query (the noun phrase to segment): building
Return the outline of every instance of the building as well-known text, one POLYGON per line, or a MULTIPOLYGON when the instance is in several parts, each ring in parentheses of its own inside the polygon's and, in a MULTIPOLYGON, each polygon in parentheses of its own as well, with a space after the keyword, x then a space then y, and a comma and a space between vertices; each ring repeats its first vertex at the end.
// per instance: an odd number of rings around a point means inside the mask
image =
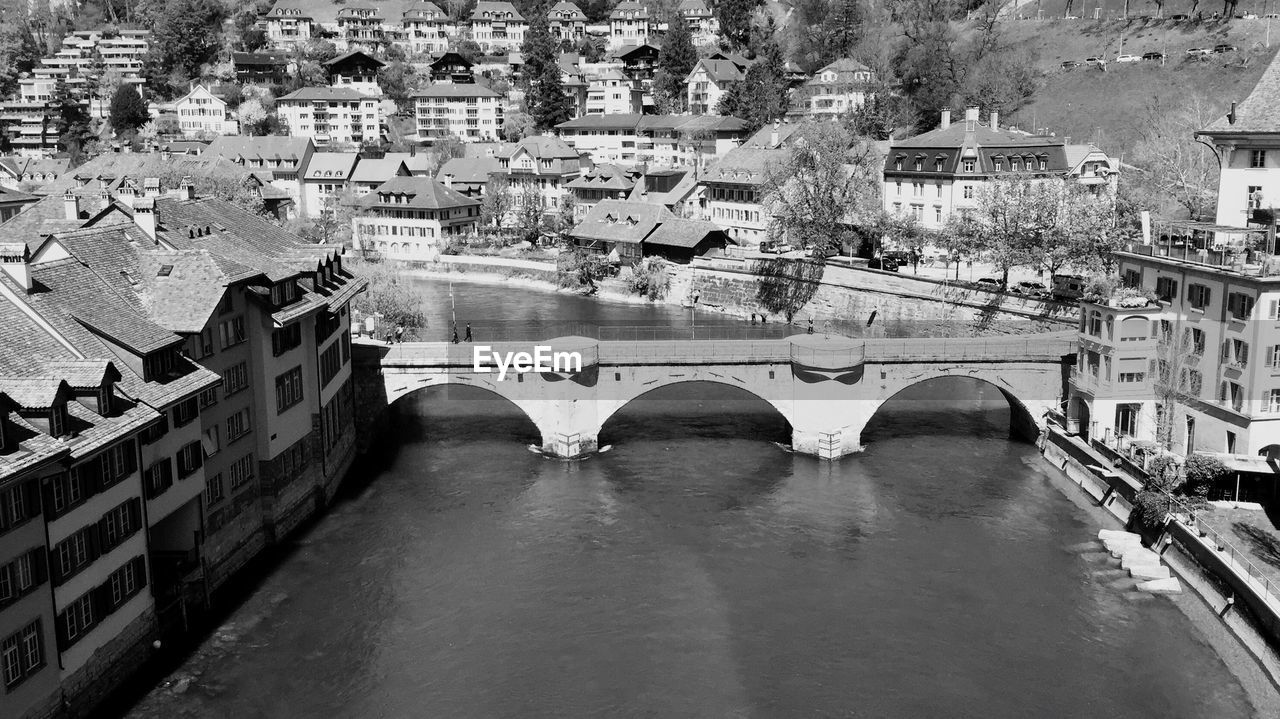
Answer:
POLYGON ((366 47, 377 49, 385 42, 383 27, 383 18, 376 7, 362 5, 348 5, 339 9, 336 18, 338 29, 338 39, 348 47, 366 47))
POLYGON ((590 166, 590 161, 560 139, 546 136, 535 136, 524 139, 510 148, 504 148, 495 155, 501 166, 501 172, 509 186, 513 199, 513 209, 536 201, 546 214, 554 214, 563 204, 571 192, 568 185, 590 166))
POLYGON ((305 44, 311 40, 316 29, 313 17, 294 0, 279 0, 265 16, 266 34, 269 42, 274 48, 291 49, 305 44))
POLYGON ((292 208, 285 208, 285 212, 289 217, 301 213, 305 216, 309 210, 303 204, 299 177, 316 148, 309 138, 295 138, 279 136, 254 137, 242 136, 222 136, 214 140, 201 156, 201 160, 221 158, 248 169, 260 182, 283 193, 292 203, 292 208))
POLYGON ((396 177, 382 184, 360 200, 352 221, 353 238, 358 249, 392 259, 411 260, 436 260, 451 239, 464 237, 475 233, 480 217, 480 202, 464 195, 431 178, 411 177, 396 177))
POLYGON ((745 78, 745 67, 731 60, 703 58, 699 60, 686 80, 688 95, 687 99, 690 112, 694 114, 711 114, 716 113, 721 99, 731 86, 745 78))
POLYGON ((11 101, 0 103, 0 130, 6 134, 14 153, 19 157, 37 159, 51 158, 58 152, 55 111, 47 101, 35 102, 11 101))
POLYGON ((631 265, 648 256, 657 256, 672 262, 687 264, 695 257, 727 246, 728 241, 723 229, 710 222, 678 218, 663 206, 650 203, 608 199, 598 202, 573 229, 570 234, 577 246, 605 254, 618 264, 631 265))
POLYGON ((432 2, 420 2, 406 9, 403 13, 402 22, 404 37, 403 43, 410 52, 436 54, 448 52, 450 45, 450 37, 457 34, 457 24, 443 11, 432 2))
POLYGON ((617 200, 627 199, 636 185, 636 180, 640 173, 634 170, 626 169, 613 164, 598 164, 568 183, 567 187, 573 193, 574 221, 581 221, 595 205, 606 199, 617 200))
POLYGON ((608 49, 617 50, 625 46, 641 45, 653 39, 657 31, 657 24, 651 16, 647 6, 634 0, 623 0, 614 7, 609 16, 609 26, 608 49))
POLYGON ((173 112, 177 116, 179 127, 184 137, 201 137, 239 134, 239 123, 231 118, 226 102, 212 93, 206 85, 195 85, 187 94, 173 102, 173 112))
POLYGON ((353 152, 314 152, 301 176, 302 197, 307 216, 316 217, 328 211, 336 211, 336 204, 350 189, 349 182, 360 159, 358 154, 353 152))
POLYGON ((477 198, 483 196, 492 174, 501 172, 501 164, 496 157, 467 157, 451 158, 442 165, 435 178, 446 187, 450 188, 469 198, 477 198))
POLYGON ((520 51, 528 25, 526 21, 512 3, 499 1, 482 0, 477 3, 470 17, 471 37, 486 53, 520 51))
POLYGON ((850 59, 840 59, 822 68, 811 78, 793 92, 790 113, 817 119, 834 119, 861 106, 874 89, 876 78, 872 70, 858 61, 850 59))
POLYGON ((284 84, 292 73, 296 72, 296 66, 287 53, 277 52, 231 52, 237 82, 244 84, 261 84, 265 85, 284 84))
POLYGON ((556 128, 565 142, 576 150, 590 155, 594 163, 643 163, 669 167, 699 165, 728 152, 744 140, 746 124, 738 118, 718 116, 666 115, 628 114, 589 115, 559 124, 556 128))
POLYGON ((585 36, 587 17, 577 5, 567 0, 560 0, 551 7, 548 13, 549 28, 553 37, 562 42, 577 42, 585 36))
POLYGON ((473 84, 438 84, 413 93, 419 141, 430 142, 451 135, 458 137, 464 142, 484 142, 497 140, 503 119, 502 96, 486 87, 473 84))
POLYGON ((34 190, 57 179, 66 171, 69 165, 69 160, 65 158, 34 158, 18 156, 0 156, 0 187, 17 190, 34 190))
POLYGON ((1274 226, 1277 215, 1275 208, 1280 205, 1280 123, 1276 113, 1280 106, 1280 64, 1273 59, 1253 90, 1242 102, 1232 104, 1231 111, 1196 134, 1197 138, 1209 142, 1217 148, 1221 166, 1216 217, 1216 224, 1240 227, 1255 225, 1274 226))
POLYGON ((587 76, 587 83, 585 109, 586 115, 610 115, 636 113, 641 112, 644 94, 643 90, 633 85, 631 79, 618 69, 608 68, 598 73, 587 76))
POLYGON ((1118 177, 1112 160, 1092 145, 1067 145, 1062 138, 1034 135, 1011 128, 1000 128, 998 115, 993 112, 988 123, 980 123, 977 108, 968 108, 963 122, 952 124, 949 111, 943 110, 940 128, 909 139, 891 142, 884 166, 884 207, 891 213, 913 217, 923 228, 943 227, 954 212, 965 212, 977 206, 983 186, 989 179, 1007 177, 1069 180, 1113 192, 1118 177))
POLYGON ((26 207, 37 202, 40 197, 6 187, 0 186, 0 223, 4 223, 19 213, 26 207))
POLYGON ((631 82, 633 87, 641 92, 640 106, 646 114, 655 112, 656 105, 652 92, 652 84, 657 68, 661 49, 659 45, 652 43, 644 43, 637 46, 627 46, 616 51, 616 59, 622 63, 622 72, 631 82))
POLYGON ((395 153, 391 153, 381 158, 361 158, 350 175, 349 188, 350 192, 356 197, 363 197, 385 183, 397 177, 412 177, 413 173, 406 162, 406 158, 395 153))
POLYGON ((366 95, 380 97, 381 89, 377 81, 378 71, 387 64, 362 50, 354 50, 323 63, 330 74, 331 86, 352 90, 366 95))
POLYGON ((677 9, 680 16, 689 28, 695 47, 708 47, 715 46, 719 41, 719 33, 720 29, 718 19, 703 0, 682 0, 677 9))
POLYGON ((311 138, 317 148, 337 147, 356 147, 367 144, 377 144, 381 138, 382 114, 379 96, 372 96, 344 87, 307 87, 277 99, 277 115, 289 129, 291 137, 311 138))
POLYGON ((729 239, 736 244, 754 245, 767 238, 771 219, 765 203, 769 169, 775 163, 784 161, 787 153, 785 146, 799 126, 793 123, 782 122, 763 128, 748 140, 713 163, 699 177, 705 202, 705 214, 701 217, 726 229, 729 239))
POLYGON ((457 52, 447 51, 430 63, 430 73, 432 83, 454 83, 465 84, 474 82, 473 63, 457 52))

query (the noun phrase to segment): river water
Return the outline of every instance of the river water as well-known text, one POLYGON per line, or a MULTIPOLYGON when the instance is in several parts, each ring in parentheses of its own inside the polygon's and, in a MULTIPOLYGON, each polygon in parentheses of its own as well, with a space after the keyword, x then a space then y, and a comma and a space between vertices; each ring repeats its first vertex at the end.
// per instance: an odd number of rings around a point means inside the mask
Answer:
MULTIPOLYGON (((329 514, 296 539, 296 547, 174 676, 133 708, 135 717, 1237 717, 1254 714, 1240 685, 1171 600, 1143 595, 1093 540, 1099 526, 1052 484, 1033 446, 1008 441, 1008 408, 995 388, 960 379, 921 385, 887 404, 865 433, 866 452, 831 464, 787 452, 785 423, 766 403, 718 385, 684 385, 660 390, 624 408, 602 431, 612 450, 579 462, 552 461, 528 450, 538 433, 512 406, 454 391, 427 390, 396 404, 392 433, 329 514)), ((475 285, 457 285, 454 298, 464 315, 530 321, 550 317, 616 322, 685 322, 686 313, 475 285)), ((426 283, 436 322, 448 313, 447 288, 426 283)))

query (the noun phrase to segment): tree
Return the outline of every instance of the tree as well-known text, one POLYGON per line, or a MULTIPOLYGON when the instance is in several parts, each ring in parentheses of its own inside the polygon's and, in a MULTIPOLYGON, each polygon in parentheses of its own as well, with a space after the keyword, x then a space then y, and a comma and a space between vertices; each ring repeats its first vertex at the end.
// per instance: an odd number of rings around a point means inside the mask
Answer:
POLYGON ((276 116, 274 98, 269 90, 263 89, 258 89, 251 94, 247 93, 245 98, 241 103, 238 109, 238 117, 241 124, 241 131, 249 135, 270 135, 279 124, 276 116))
POLYGON ((664 38, 663 43, 658 59, 658 65, 653 81, 653 94, 660 113, 682 113, 687 107, 686 80, 696 64, 698 59, 687 24, 677 16, 664 38))
POLYGON ((513 208, 513 195, 509 180, 500 176, 491 178, 487 184, 481 206, 481 220, 483 225, 498 228, 504 227, 507 215, 513 208))
POLYGON ((517 142, 536 133, 534 121, 530 114, 525 111, 522 103, 522 107, 514 108, 504 113, 503 122, 500 133, 503 140, 509 142, 517 142))
POLYGON ((89 115, 83 104, 72 96, 65 82, 59 80, 55 87, 51 103, 55 113, 55 132, 58 136, 57 143, 59 150, 69 153, 71 167, 76 167, 87 159, 85 153, 88 145, 95 137, 89 115))
POLYGON ((831 122, 811 122, 802 126, 791 134, 783 161, 770 163, 765 168, 762 192, 771 223, 786 235, 791 244, 807 248, 820 248, 841 251, 852 238, 852 225, 871 222, 880 212, 879 192, 881 166, 872 142, 852 137, 841 125, 831 122))
POLYGON ((407 331, 422 328, 427 326, 424 295, 413 287, 411 278, 399 268, 387 263, 366 261, 355 259, 343 265, 355 275, 369 282, 367 289, 352 300, 352 309, 362 315, 380 315, 384 326, 403 325, 407 331))
POLYGON ((783 315, 788 323, 812 298, 820 285, 825 266, 822 260, 778 258, 758 260, 752 269, 757 278, 756 300, 764 310, 770 313, 783 315))
POLYGON ((1198 367, 1198 361, 1205 348, 1197 340, 1190 327, 1182 327, 1180 322, 1158 320, 1156 356, 1152 382, 1155 397, 1156 441, 1167 450, 1172 449, 1177 414, 1176 409, 1199 397, 1202 391, 1203 377, 1198 367))
POLYGON ((776 42, 769 41, 763 48, 755 63, 749 68, 743 81, 736 83, 722 96, 717 110, 719 114, 736 116, 746 123, 748 133, 753 133, 768 123, 783 116, 788 106, 788 84, 785 71, 785 67, 780 48, 776 42))
POLYGON ((530 183, 523 185, 514 196, 515 226, 521 240, 536 246, 546 227, 546 219, 543 204, 543 198, 536 184, 530 183))
POLYGON ((43 54, 42 49, 31 32, 30 27, 20 22, 6 22, 0 25, 0 95, 8 97, 16 94, 18 87, 18 79, 21 74, 30 72, 43 54))
POLYGON ((526 63, 522 71, 527 87, 525 99, 529 114, 538 130, 549 130, 571 118, 571 103, 564 91, 560 68, 557 61, 558 53, 549 29, 547 13, 548 9, 544 0, 536 3, 527 15, 529 22, 522 47, 522 53, 526 63))
POLYGON ((455 135, 450 134, 443 137, 437 138, 431 148, 430 152, 431 158, 427 173, 428 177, 436 177, 440 170, 449 160, 465 156, 465 143, 455 135))
POLYGON ((151 50, 159 59, 164 66, 171 68, 186 78, 194 78, 199 76, 201 66, 213 58, 220 47, 222 22, 225 12, 221 3, 216 0, 168 0, 157 19, 150 38, 151 50))
POLYGON ((720 0, 715 3, 714 12, 719 22, 722 37, 726 43, 732 47, 745 47, 750 40, 752 19, 755 12, 762 4, 762 0, 720 0))
MULTIPOLYGON (((1194 133, 1210 124, 1213 118, 1203 98, 1196 96, 1189 99, 1180 98, 1174 106, 1155 96, 1146 108, 1144 120, 1138 127, 1139 139, 1134 148, 1134 163, 1144 171, 1136 174, 1134 180, 1141 185, 1145 185, 1150 197, 1171 198, 1179 209, 1194 219, 1201 219, 1215 207, 1219 167, 1212 149, 1195 141, 1194 133)), ((1242 225, 1246 218, 1239 218, 1242 225)))
POLYGON ((115 92, 110 103, 109 114, 109 124, 118 136, 131 135, 150 120, 150 114, 146 104, 131 84, 122 84, 115 92))
POLYGON ((414 110, 411 94, 419 85, 419 78, 412 64, 401 61, 396 61, 390 63, 379 70, 377 80, 383 94, 396 103, 397 109, 403 113, 410 113, 414 110))
POLYGON ((1007 287, 1009 270, 1015 266, 1025 264, 1029 255, 1028 248, 1035 245, 1039 233, 1043 233, 1050 222, 1056 201, 1055 193, 1043 182, 1019 177, 992 179, 979 188, 974 209, 971 213, 953 214, 950 230, 957 236, 960 246, 967 254, 982 256, 1001 271, 1001 287, 1007 287))

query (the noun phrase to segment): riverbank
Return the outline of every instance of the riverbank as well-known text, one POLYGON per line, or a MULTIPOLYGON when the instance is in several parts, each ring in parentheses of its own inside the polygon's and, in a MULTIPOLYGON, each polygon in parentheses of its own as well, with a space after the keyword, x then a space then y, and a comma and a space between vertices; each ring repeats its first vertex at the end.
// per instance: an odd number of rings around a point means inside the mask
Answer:
MULTIPOLYGON (((1245 612, 1234 609, 1223 612, 1230 594, 1222 580, 1197 561, 1176 541, 1162 553, 1162 560, 1189 591, 1166 597, 1187 617, 1245 690, 1259 717, 1280 717, 1280 656, 1256 618, 1245 612)), ((1051 440, 1051 435, 1046 434, 1041 441, 1042 461, 1047 467, 1044 475, 1066 498, 1083 511, 1102 529, 1122 529, 1127 527, 1131 506, 1124 483, 1116 476, 1105 481, 1089 468, 1088 458, 1051 440)), ((1105 551, 1100 542, 1095 551, 1105 551)))

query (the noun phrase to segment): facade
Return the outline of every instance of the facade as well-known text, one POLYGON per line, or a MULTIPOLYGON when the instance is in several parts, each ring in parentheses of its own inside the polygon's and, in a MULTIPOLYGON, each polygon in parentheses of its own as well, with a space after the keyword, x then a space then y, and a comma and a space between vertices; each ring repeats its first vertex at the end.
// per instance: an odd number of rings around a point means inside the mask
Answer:
POLYGON ((316 29, 313 17, 293 0, 280 0, 265 16, 267 38, 273 47, 289 49, 303 45, 311 40, 316 29))
POLYGON ((716 113, 721 99, 731 86, 745 78, 745 68, 731 60, 725 59, 704 59, 699 60, 686 80, 688 94, 687 99, 690 112, 694 114, 711 114, 716 113))
POLYGON ((593 206, 569 234, 577 246, 605 254, 619 264, 632 265, 649 256, 658 256, 673 262, 687 264, 692 258, 728 246, 727 238, 721 228, 709 222, 679 218, 661 205, 638 201, 606 199, 593 206))
POLYGON ((484 86, 472 84, 438 84, 413 94, 419 140, 429 142, 451 135, 458 137, 464 142, 485 142, 497 139, 502 125, 502 96, 484 86))
POLYGON ((636 185, 636 178, 640 173, 611 164, 596 164, 591 169, 584 172, 581 176, 570 181, 567 186, 573 195, 575 221, 581 221, 594 206, 603 200, 626 200, 636 185))
POLYGON ((786 153, 785 144, 799 126, 791 123, 776 123, 771 127, 763 128, 743 144, 718 160, 699 176, 705 205, 705 213, 702 218, 708 220, 725 229, 729 240, 737 244, 753 245, 768 238, 771 221, 764 197, 764 189, 770 164, 784 160, 786 153))
POLYGON ((310 87, 301 89, 277 99, 277 114, 288 128, 291 136, 310 138, 318 149, 333 146, 349 147, 378 142, 381 137, 382 114, 380 106, 380 96, 370 96, 354 90, 340 87, 310 87))
POLYGON ((990 178, 1021 177, 1070 181, 1113 192, 1117 180, 1114 162, 1092 145, 1067 145, 1061 138, 1035 135, 999 126, 997 114, 993 113, 988 124, 979 121, 977 108, 969 108, 962 123, 951 123, 949 111, 943 111, 940 128, 915 137, 891 143, 884 165, 884 199, 886 212, 913 217, 922 227, 935 228, 943 227, 954 212, 966 212, 976 207, 983 186, 990 178))
POLYGON ((562 42, 576 42, 584 37, 587 18, 580 8, 575 4, 566 0, 561 0, 552 6, 548 12, 549 27, 553 37, 562 42))
POLYGON ((528 24, 512 3, 499 1, 481 0, 476 6, 470 17, 471 38, 485 51, 490 53, 499 52, 503 53, 520 50, 528 24))
POLYGON ((284 84, 290 75, 296 71, 296 66, 287 53, 277 52, 232 52, 232 60, 235 70, 237 81, 242 84, 284 84))
POLYGON ((309 138, 295 138, 279 136, 258 137, 238 136, 223 136, 215 139, 201 155, 202 159, 222 158, 245 168, 264 185, 280 192, 293 205, 284 212, 290 216, 308 212, 302 201, 300 174, 307 165, 316 146, 309 138))
POLYGON ((525 139, 510 148, 503 148, 496 155, 513 197, 513 205, 519 207, 535 201, 546 214, 554 214, 571 194, 568 185, 590 166, 590 161, 583 157, 574 149, 558 138, 543 136, 533 136, 525 139))
POLYGON ((610 68, 587 77, 585 109, 586 115, 611 115, 633 113, 638 113, 642 110, 643 91, 633 85, 632 81, 619 70, 610 68))
POLYGON ((480 201, 467 197, 431 178, 411 177, 397 177, 386 182, 361 199, 352 220, 353 237, 357 248, 366 252, 375 252, 389 259, 416 260, 436 260, 451 239, 464 237, 475 233, 480 217, 480 201))
POLYGON ((338 39, 348 47, 368 47, 376 50, 386 40, 383 28, 383 18, 376 7, 361 5, 348 5, 339 9, 337 15, 338 39))
POLYGON ((196 137, 214 135, 233 135, 239 133, 238 123, 231 118, 225 101, 212 94, 205 85, 196 85, 184 96, 174 101, 173 109, 184 137, 196 137))
POLYGON ((626 46, 644 44, 653 39, 657 32, 656 22, 652 19, 648 7, 634 0, 623 0, 614 7, 609 16, 609 29, 608 46, 610 50, 617 50, 626 46))
POLYGON ((384 62, 361 50, 355 50, 323 63, 331 77, 331 86, 338 88, 343 88, 371 96, 381 97, 381 89, 377 81, 377 72, 385 66, 384 62))
POLYGON ((312 155, 301 177, 303 205, 307 216, 317 217, 328 211, 333 211, 337 202, 349 191, 349 182, 359 160, 357 153, 351 152, 317 152, 312 155))
POLYGON ((696 47, 708 47, 715 46, 719 41, 719 21, 703 0, 682 0, 678 7, 678 13, 690 30, 693 42, 696 47))
POLYGON ((403 31, 403 43, 410 52, 435 54, 447 52, 450 46, 450 37, 457 34, 457 24, 437 6, 430 2, 421 2, 404 10, 402 21, 403 31))
POLYGON ((1216 221, 1220 225, 1240 227, 1249 226, 1274 226, 1276 215, 1275 208, 1280 205, 1280 124, 1276 115, 1280 108, 1280 64, 1273 60, 1248 97, 1239 103, 1233 103, 1231 111, 1197 133, 1197 138, 1216 146, 1221 163, 1216 221))
POLYGON ((834 62, 816 72, 814 76, 794 91, 792 98, 792 113, 817 119, 834 119, 861 106, 874 88, 875 74, 870 68, 853 59, 842 59, 834 62))
POLYGON ((745 139, 745 123, 735 117, 678 115, 645 115, 630 113, 585 116, 557 125, 557 129, 565 143, 579 151, 590 155, 595 163, 642 163, 667 167, 701 165, 732 150, 745 139))

